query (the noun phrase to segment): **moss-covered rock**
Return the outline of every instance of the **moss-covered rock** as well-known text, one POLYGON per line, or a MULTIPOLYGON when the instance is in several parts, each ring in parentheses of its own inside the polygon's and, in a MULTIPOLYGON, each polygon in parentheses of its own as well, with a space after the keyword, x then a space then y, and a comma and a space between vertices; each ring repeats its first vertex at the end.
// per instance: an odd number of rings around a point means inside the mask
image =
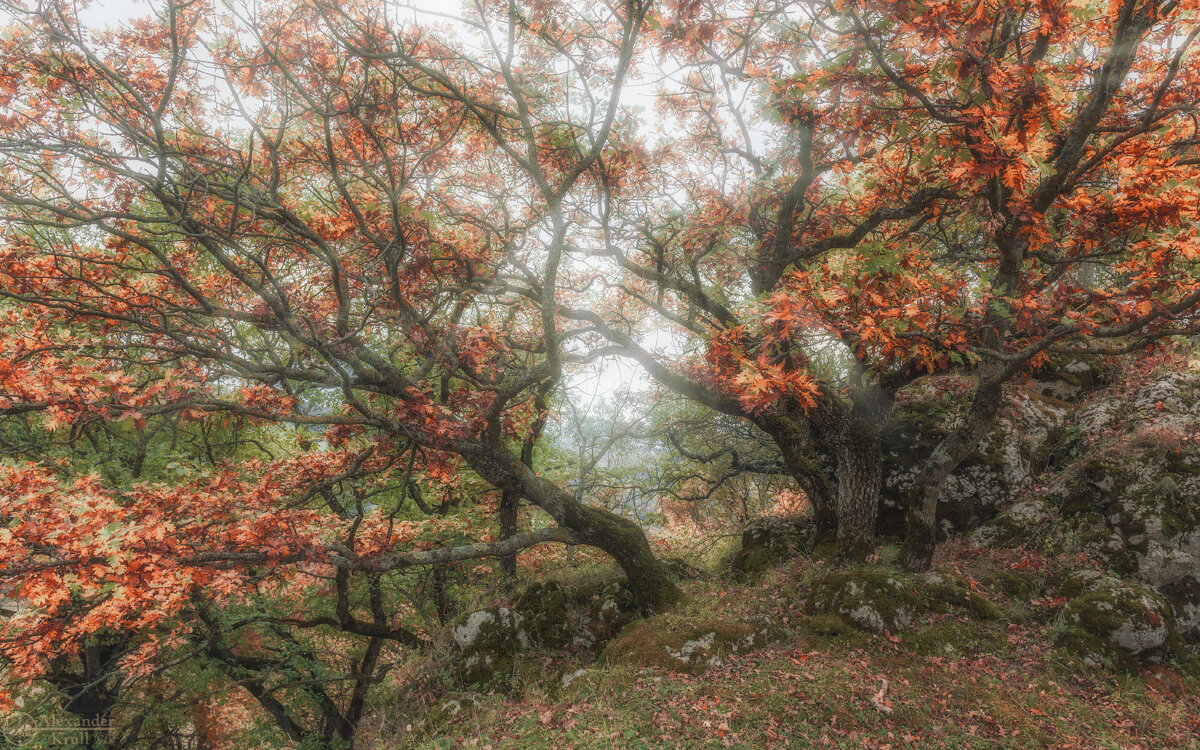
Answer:
POLYGON ((963 579, 948 573, 934 572, 918 576, 887 569, 858 568, 832 571, 814 581, 807 599, 806 608, 810 615, 821 616, 834 615, 858 628, 879 634, 901 632, 927 613, 948 613, 963 614, 978 620, 997 620, 1003 618, 1003 611, 980 593, 971 589, 963 579))
POLYGON ((1138 661, 1161 659, 1172 645, 1173 635, 1171 624, 1172 611, 1169 603, 1150 588, 1136 585, 1108 575, 1092 576, 1073 576, 1064 591, 1072 591, 1076 585, 1083 586, 1082 592, 1067 605, 1062 614, 1063 629, 1056 639, 1060 646, 1074 653, 1090 664, 1110 663, 1124 668, 1138 661))
POLYGON ((525 619, 519 612, 503 607, 497 607, 473 612, 464 617, 453 629, 453 637, 461 652, 456 664, 456 675, 465 685, 482 685, 506 681, 513 672, 514 656, 533 647, 534 642, 523 625, 525 619))
POLYGON ((911 625, 921 608, 913 577, 885 570, 854 569, 842 571, 834 571, 817 580, 808 594, 806 606, 810 614, 823 615, 836 615, 859 628, 877 633, 901 631, 911 625))
POLYGON ((469 712, 479 705, 479 700, 474 694, 464 694, 456 696, 452 695, 444 697, 424 712, 413 724, 414 729, 423 733, 435 733, 454 721, 465 712, 469 712))
POLYGON ((563 587, 555 581, 532 584, 513 601, 513 609, 522 616, 525 631, 531 640, 541 646, 558 647, 571 641, 571 628, 567 609, 568 599, 563 587))
POLYGON ((796 519, 771 516, 752 520, 743 530, 740 547, 734 555, 730 563, 730 571, 735 578, 742 579, 748 578, 770 567, 794 558, 811 550, 815 541, 815 527, 809 518, 796 519))
MULTIPOLYGON (((1159 375, 1140 384, 1117 390, 1096 392, 1077 409, 1057 449, 1056 477, 1042 489, 1021 495, 990 523, 973 534, 972 543, 1025 545, 1053 555, 1086 556, 1136 585, 1146 585, 1168 599, 1173 628, 1190 637, 1200 636, 1200 486, 1200 446, 1187 437, 1195 430, 1200 408, 1200 366, 1194 362, 1184 370, 1159 375)), ((1073 599, 1084 595, 1096 582, 1076 578, 1062 582, 1059 594, 1073 599)), ((1084 651, 1093 640, 1075 633, 1069 639, 1084 651)))
POLYGON ((919 596, 929 609, 936 612, 951 612, 962 610, 975 620, 992 621, 1003 619, 1005 614, 1000 607, 972 588, 967 581, 957 576, 936 571, 932 571, 923 577, 925 585, 919 588, 919 596))
POLYGON ((621 582, 613 582, 591 587, 574 592, 572 597, 576 604, 572 619, 572 643, 575 647, 590 650, 597 650, 614 637, 627 625, 638 617, 637 605, 628 589, 621 582))
POLYGON ((455 673, 463 684, 481 686, 508 684, 515 673, 515 656, 537 649, 557 649, 568 646, 578 650, 596 651, 638 615, 635 599, 623 581, 600 580, 567 589, 555 581, 539 582, 528 587, 514 598, 512 607, 493 607, 472 612, 462 617, 451 630, 459 651, 455 664, 455 673))
POLYGON ((1057 355, 1052 356, 1032 373, 1032 385, 1035 390, 1045 395, 1065 400, 1076 401, 1095 391, 1107 383, 1112 370, 1111 362, 1106 358, 1099 356, 1057 355))
POLYGON ((1196 575, 1191 574, 1162 587, 1160 592, 1172 606, 1174 613, 1174 626, 1181 636, 1192 642, 1200 641, 1200 580, 1196 575))
POLYGON ((614 664, 619 663, 699 674, 710 666, 719 665, 724 655, 744 653, 755 650, 778 638, 780 631, 764 618, 733 619, 697 618, 666 615, 637 622, 629 626, 605 648, 601 658, 605 663, 614 664))
POLYGON ((836 614, 814 614, 801 620, 797 627, 805 635, 822 638, 833 638, 845 636, 850 634, 855 630, 844 618, 836 614))

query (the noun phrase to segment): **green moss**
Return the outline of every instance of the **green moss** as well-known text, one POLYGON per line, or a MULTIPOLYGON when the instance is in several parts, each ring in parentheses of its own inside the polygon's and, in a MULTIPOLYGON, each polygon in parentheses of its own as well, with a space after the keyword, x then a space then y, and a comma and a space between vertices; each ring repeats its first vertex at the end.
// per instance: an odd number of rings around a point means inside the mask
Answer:
POLYGON ((913 577, 887 570, 861 568, 834 571, 817 580, 809 593, 806 605, 810 614, 831 614, 840 616, 857 627, 877 633, 900 631, 909 626, 920 609, 920 601, 917 595, 913 577))
POLYGON ((806 635, 827 638, 845 636, 854 632, 854 628, 839 615, 833 614, 816 614, 803 618, 797 628, 806 635))
POLYGON ((1055 645, 1068 654, 1079 659, 1088 667, 1100 666, 1120 669, 1126 671, 1134 671, 1137 667, 1136 661, 1116 649, 1113 644, 1106 639, 1079 627, 1069 627, 1061 631, 1055 638, 1055 645))
POLYGON ((600 660, 607 664, 625 664, 698 674, 703 672, 711 665, 719 663, 723 655, 742 653, 759 648, 779 637, 779 631, 766 623, 703 617, 691 618, 669 615, 651 618, 631 624, 605 648, 600 660))
POLYGON ((996 570, 990 572, 983 580, 984 586, 1012 598, 1024 601, 1031 599, 1040 586, 1040 582, 1034 578, 1033 574, 1009 570, 996 570))
POLYGON ((629 586, 640 611, 646 615, 668 611, 682 601, 682 592, 668 574, 664 567, 651 551, 643 531, 638 524, 604 510, 588 506, 579 506, 578 511, 580 517, 579 524, 591 531, 589 542, 612 555, 622 566, 628 578, 629 586))
POLYGON ((678 581, 694 580, 702 577, 703 571, 690 564, 685 560, 679 557, 669 557, 660 559, 662 564, 673 580, 678 581))
POLYGON ((903 634, 901 645, 905 651, 922 655, 954 658, 1004 654, 1011 650, 1002 627, 994 624, 954 619, 943 619, 929 625, 913 629, 903 634))
POLYGON ((532 585, 523 591, 514 602, 514 608, 524 619, 522 624, 531 640, 539 645, 550 647, 559 647, 569 642, 570 638, 567 606, 568 602, 567 594, 559 583, 552 581, 532 585))
POLYGON ((519 613, 504 607, 473 612, 464 616, 454 628, 454 636, 461 649, 455 668, 456 677, 465 685, 489 685, 493 683, 506 683, 512 677, 514 664, 513 657, 518 653, 531 647, 533 643, 524 627, 524 617, 519 613))
POLYGON ((1069 578, 1067 589, 1081 591, 1062 611, 1061 622, 1063 629, 1056 639, 1060 646, 1091 663, 1109 663, 1125 669, 1128 660, 1162 657, 1176 646, 1178 639, 1171 626, 1171 606, 1155 592, 1111 577, 1080 573, 1069 578))
POLYGON ((946 611, 963 610, 974 619, 992 621, 1004 619, 1004 613, 1001 608, 980 594, 966 587, 950 583, 928 585, 922 592, 923 597, 929 604, 930 610, 942 612, 946 611))

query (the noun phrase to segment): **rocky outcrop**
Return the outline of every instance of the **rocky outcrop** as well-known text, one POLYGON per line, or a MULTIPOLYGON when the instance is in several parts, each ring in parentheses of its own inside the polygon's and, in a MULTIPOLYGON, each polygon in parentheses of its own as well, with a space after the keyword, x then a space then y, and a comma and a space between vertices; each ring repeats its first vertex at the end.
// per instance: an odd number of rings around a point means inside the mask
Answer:
POLYGON ((1177 634, 1190 641, 1200 640, 1200 363, 1193 362, 1189 368, 1163 374, 1123 388, 1098 392, 1080 406, 1057 445, 1055 471, 1044 476, 1042 487, 1021 494, 992 521, 974 533, 974 544, 1022 545, 1048 553, 1093 559, 1112 576, 1086 570, 1071 577, 1061 593, 1070 600, 1063 613, 1063 643, 1090 661, 1109 661, 1124 665, 1159 658, 1177 634))
MULTIPOLYGON (((974 453, 966 458, 947 481, 939 498, 938 523, 944 534, 971 530, 991 518, 1046 467, 1070 410, 1070 404, 1027 388, 1009 388, 1005 407, 991 433, 974 453)), ((895 417, 881 436, 885 448, 884 485, 878 525, 882 534, 899 535, 903 528, 903 514, 921 466, 943 437, 957 427, 965 412, 976 380, 965 376, 946 375, 923 378, 898 393, 895 417)))
POLYGON ((998 515, 994 522, 975 532, 976 544, 1022 544, 1053 553, 1086 554, 1128 580, 1145 585, 1168 603, 1172 627, 1192 641, 1200 636, 1200 371, 1186 370, 1157 377, 1117 395, 1103 392, 1084 404, 1059 445, 1060 471, 1039 491, 1024 494, 998 515))

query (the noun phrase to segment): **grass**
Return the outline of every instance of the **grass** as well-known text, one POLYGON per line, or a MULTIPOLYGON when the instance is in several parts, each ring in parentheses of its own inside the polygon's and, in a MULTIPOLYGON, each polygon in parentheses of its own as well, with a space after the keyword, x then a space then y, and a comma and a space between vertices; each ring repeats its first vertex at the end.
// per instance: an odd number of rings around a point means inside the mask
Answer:
MULTIPOLYGON (((801 592, 812 571, 799 563, 790 569, 772 571, 754 586, 733 586, 719 577, 687 583, 688 600, 671 618, 769 614, 783 626, 784 637, 758 651, 726 658, 700 676, 632 665, 571 664, 588 670, 563 689, 553 654, 525 656, 528 678, 515 693, 479 695, 476 704, 385 746, 430 749, 466 747, 535 750, 631 748, 1032 748, 1200 748, 1200 702, 1195 681, 1185 677, 1183 695, 1166 695, 1141 676, 1089 668, 1052 646, 1053 620, 1015 617, 1016 622, 978 622, 959 615, 932 615, 900 636, 877 636, 805 627, 801 592)), ((1020 604, 997 592, 989 594, 1011 609, 1020 604)), ((973 559, 971 572, 980 573, 983 563, 973 559)))

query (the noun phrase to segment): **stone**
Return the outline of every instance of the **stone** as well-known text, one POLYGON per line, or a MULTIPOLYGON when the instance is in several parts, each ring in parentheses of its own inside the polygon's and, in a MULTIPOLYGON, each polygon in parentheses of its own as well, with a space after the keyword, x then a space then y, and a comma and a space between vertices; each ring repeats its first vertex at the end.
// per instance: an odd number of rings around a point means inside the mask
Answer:
POLYGON ((752 520, 743 529, 740 546, 729 564, 730 573, 737 579, 745 579, 757 574, 771 566, 783 563, 811 550, 815 541, 815 527, 809 518, 788 518, 776 516, 769 516, 752 520))
MULTIPOLYGON (((938 523, 942 533, 949 534, 973 530, 996 515, 1046 467, 1070 411, 1070 404, 1026 388, 1008 387, 1005 404, 994 428, 973 453, 966 457, 947 480, 939 497, 938 523)), ((881 535, 899 535, 904 527, 903 516, 923 463, 942 439, 961 424, 976 379, 957 375, 923 377, 897 394, 895 416, 881 434, 884 450, 884 481, 878 525, 881 535)))
POLYGON ((725 656, 757 650, 780 636, 780 631, 766 618, 727 619, 706 617, 692 618, 675 615, 663 615, 631 624, 606 647, 601 658, 607 664, 624 664, 700 674, 710 667, 721 665, 725 656))
POLYGON ((1068 580, 1065 592, 1081 588, 1083 592, 1067 604, 1062 614, 1062 621, 1066 628, 1056 637, 1060 645, 1074 652, 1090 665, 1108 663, 1127 668, 1139 661, 1158 660, 1169 650, 1173 638, 1171 605, 1159 594, 1150 588, 1131 583, 1109 575, 1090 575, 1086 578, 1075 576, 1068 580))
POLYGON ((908 628, 921 616, 930 613, 961 613, 978 620, 997 620, 1003 617, 1002 610, 981 594, 971 589, 966 581, 952 574, 936 571, 919 576, 881 568, 858 568, 830 571, 815 581, 806 600, 806 610, 810 616, 835 616, 858 629, 880 634, 900 632, 908 628))

